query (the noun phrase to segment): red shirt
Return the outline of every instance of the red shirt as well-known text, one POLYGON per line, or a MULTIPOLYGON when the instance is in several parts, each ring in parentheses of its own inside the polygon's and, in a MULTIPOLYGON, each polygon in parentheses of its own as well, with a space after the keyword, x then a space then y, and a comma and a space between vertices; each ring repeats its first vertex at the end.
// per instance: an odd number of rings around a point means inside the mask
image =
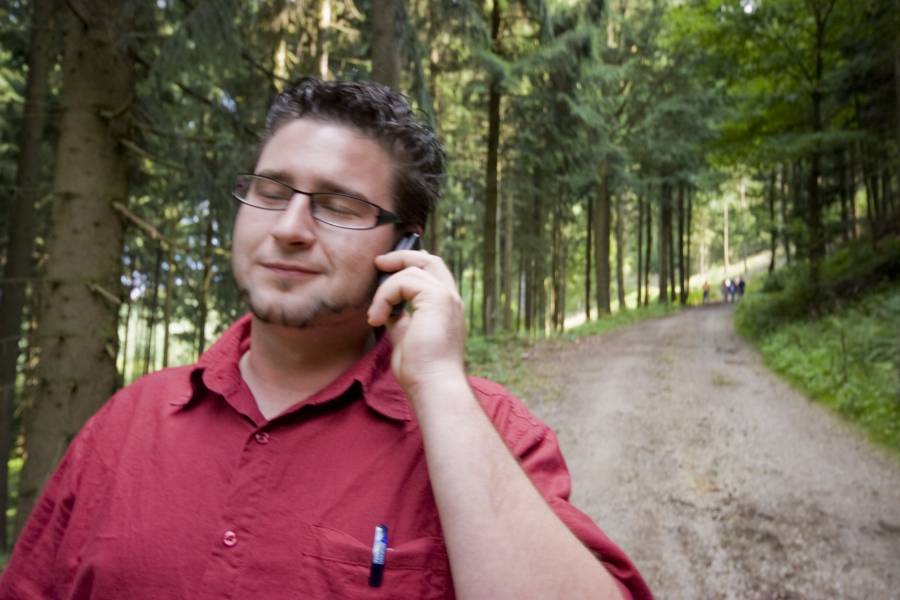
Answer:
MULTIPOLYGON (((453 599, 450 568, 427 472, 420 431, 406 399, 390 370, 390 345, 386 337, 332 384, 270 421, 263 417, 239 372, 238 359, 249 346, 250 319, 245 317, 232 326, 194 365, 153 373, 118 392, 85 426, 69 448, 34 509, 0 583, 0 600, 96 599, 110 600, 346 598, 453 599), (389 543, 381 588, 368 587, 374 529, 380 523, 388 526, 389 543)), ((474 378, 470 384, 491 419, 551 507, 635 598, 652 597, 631 562, 590 519, 569 504, 570 479, 553 433, 500 385, 474 378)))

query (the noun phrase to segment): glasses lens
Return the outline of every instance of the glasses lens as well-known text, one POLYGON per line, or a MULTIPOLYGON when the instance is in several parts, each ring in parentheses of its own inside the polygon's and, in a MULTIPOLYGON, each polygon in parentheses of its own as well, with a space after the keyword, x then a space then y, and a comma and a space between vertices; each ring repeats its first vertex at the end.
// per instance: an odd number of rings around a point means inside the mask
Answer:
POLYGON ((363 199, 335 192, 303 192, 278 181, 257 175, 242 174, 237 177, 233 193, 234 197, 243 203, 265 210, 285 210, 296 192, 309 197, 311 214, 318 221, 342 228, 353 229, 371 229, 381 224, 397 222, 396 216, 363 199))
POLYGON ((237 178, 234 193, 241 201, 256 207, 271 210, 283 210, 293 195, 293 190, 284 184, 270 179, 248 175, 242 175, 237 178))
POLYGON ((312 201, 313 217, 323 222, 344 228, 363 229, 374 227, 377 221, 379 209, 375 206, 363 200, 341 194, 317 193, 312 195, 312 201))

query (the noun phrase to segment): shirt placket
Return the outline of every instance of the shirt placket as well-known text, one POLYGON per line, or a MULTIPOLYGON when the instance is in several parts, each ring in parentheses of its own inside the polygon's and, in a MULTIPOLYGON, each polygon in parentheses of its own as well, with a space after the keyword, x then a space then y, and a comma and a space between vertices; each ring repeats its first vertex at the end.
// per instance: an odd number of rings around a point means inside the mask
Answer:
POLYGON ((210 557, 195 598, 217 600, 232 598, 241 586, 241 577, 248 575, 246 566, 253 553, 261 549, 253 547, 261 542, 259 535, 261 516, 265 515, 266 486, 277 449, 277 439, 264 426, 249 433, 244 442, 232 485, 217 522, 217 537, 211 540, 210 557))

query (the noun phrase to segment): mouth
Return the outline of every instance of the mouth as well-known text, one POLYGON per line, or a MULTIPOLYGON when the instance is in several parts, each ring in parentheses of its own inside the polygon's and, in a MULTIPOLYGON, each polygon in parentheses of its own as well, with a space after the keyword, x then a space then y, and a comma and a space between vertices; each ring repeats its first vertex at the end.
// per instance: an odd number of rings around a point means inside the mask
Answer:
POLYGON ((274 262, 265 262, 260 264, 268 271, 281 277, 302 278, 318 275, 322 272, 309 267, 290 263, 274 262))

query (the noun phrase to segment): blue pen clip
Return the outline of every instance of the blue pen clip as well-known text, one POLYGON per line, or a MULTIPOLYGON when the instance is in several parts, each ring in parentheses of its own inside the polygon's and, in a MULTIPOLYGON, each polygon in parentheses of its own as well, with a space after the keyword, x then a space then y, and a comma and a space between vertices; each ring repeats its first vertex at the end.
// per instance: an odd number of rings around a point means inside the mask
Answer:
POLYGON ((386 551, 388 546, 388 529, 386 525, 380 524, 375 527, 375 530, 369 581, 369 587, 380 587, 382 583, 386 555, 386 551))

